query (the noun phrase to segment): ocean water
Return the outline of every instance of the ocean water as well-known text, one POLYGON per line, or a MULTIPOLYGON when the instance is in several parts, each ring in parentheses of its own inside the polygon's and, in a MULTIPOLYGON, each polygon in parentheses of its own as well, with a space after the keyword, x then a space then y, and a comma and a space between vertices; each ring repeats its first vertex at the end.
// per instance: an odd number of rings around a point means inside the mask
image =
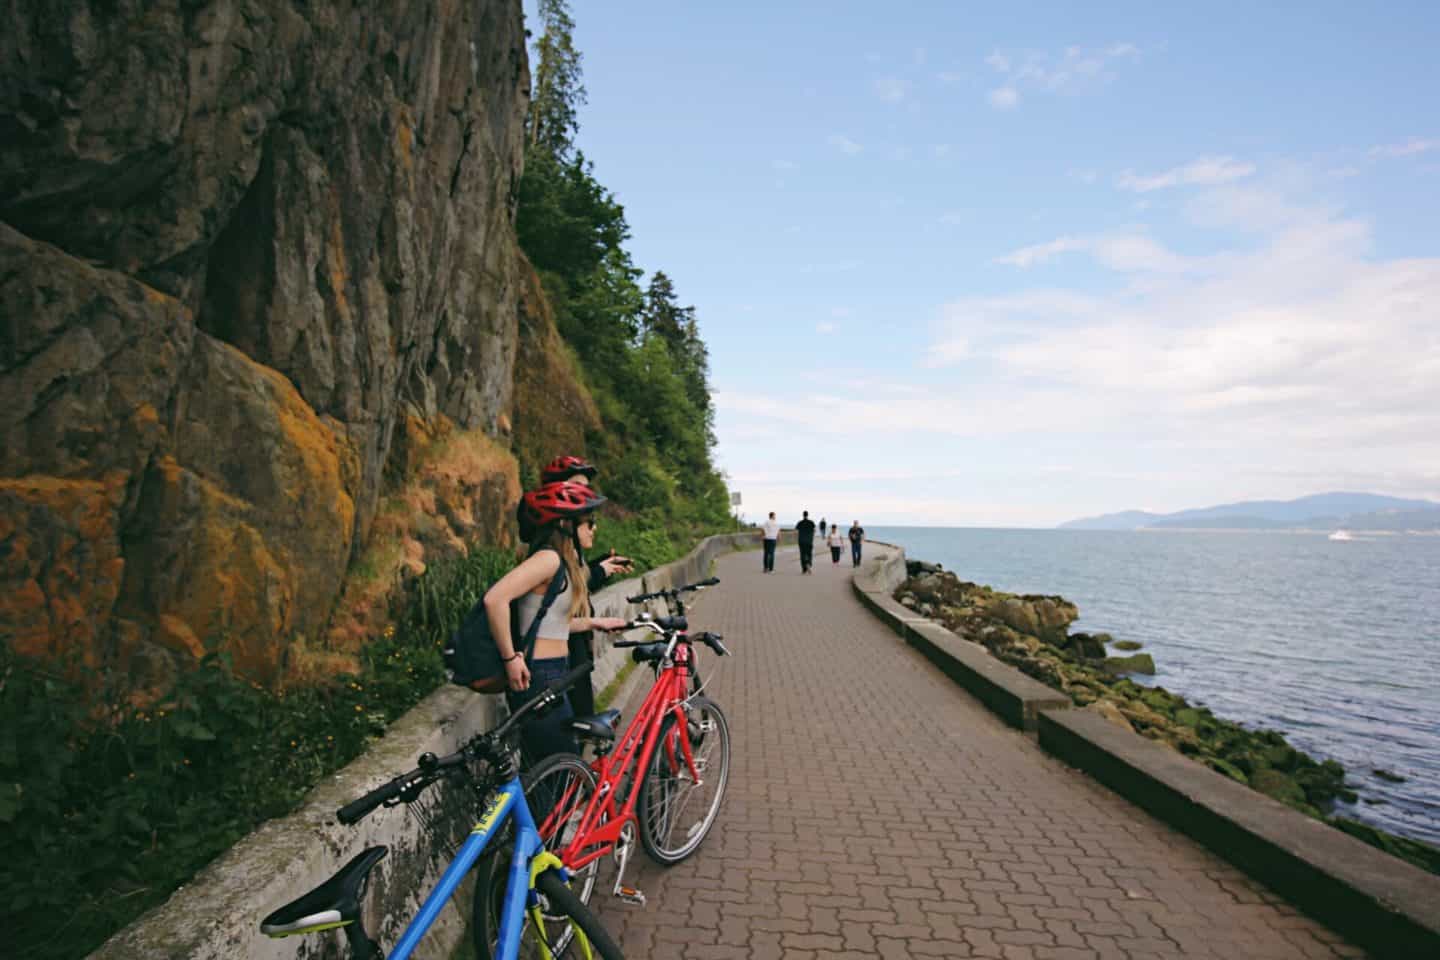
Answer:
POLYGON ((1322 535, 1272 532, 1146 532, 870 527, 867 536, 904 546, 908 557, 941 563, 963 579, 1018 593, 1060 594, 1078 605, 1081 616, 1072 629, 1140 641, 1157 662, 1154 682, 1245 726, 1275 728, 1316 759, 1338 759, 1362 801, 1337 805, 1335 812, 1440 846, 1440 536, 1361 536, 1343 543, 1322 535), (1389 783, 1374 773, 1378 768, 1408 778, 1402 783, 1389 783))

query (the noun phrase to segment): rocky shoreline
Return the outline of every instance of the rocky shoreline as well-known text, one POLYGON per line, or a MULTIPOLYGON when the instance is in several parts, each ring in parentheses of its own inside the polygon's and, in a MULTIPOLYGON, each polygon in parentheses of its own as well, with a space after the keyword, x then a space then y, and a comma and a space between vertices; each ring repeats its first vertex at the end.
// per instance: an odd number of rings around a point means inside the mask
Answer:
POLYGON ((1346 783, 1344 767, 1332 759, 1319 761, 1291 746, 1277 730, 1249 730, 1158 686, 1144 686, 1128 678, 1132 674, 1154 675, 1154 660, 1133 641, 1116 640, 1108 634, 1070 633, 1069 626, 1080 616, 1077 606, 1060 596, 1014 595, 963 580, 935 564, 911 560, 907 565, 908 578, 893 594, 898 603, 939 623, 963 639, 983 645, 993 656, 1070 697, 1075 706, 1098 713, 1110 722, 1161 743, 1222 774, 1433 873, 1440 874, 1440 849, 1383 831, 1334 813, 1337 802, 1351 805, 1361 799, 1346 783), (1111 656, 1112 649, 1127 655, 1111 656))

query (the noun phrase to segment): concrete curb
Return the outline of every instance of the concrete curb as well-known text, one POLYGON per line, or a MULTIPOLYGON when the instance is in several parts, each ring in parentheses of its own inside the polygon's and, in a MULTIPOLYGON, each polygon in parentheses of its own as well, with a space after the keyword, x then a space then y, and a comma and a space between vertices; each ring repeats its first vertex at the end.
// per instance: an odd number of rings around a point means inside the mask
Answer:
MULTIPOLYGON (((392 944, 443 871, 453 850, 435 851, 416 819, 402 807, 378 810, 354 827, 342 827, 333 819, 336 808, 408 769, 422 752, 451 753, 467 740, 500 722, 503 699, 498 696, 479 696, 449 684, 431 694, 399 720, 366 753, 316 786, 296 812, 266 823, 212 862, 166 901, 117 933, 90 956, 96 960, 225 960, 236 957, 273 960, 325 953, 330 944, 319 938, 270 939, 259 932, 259 922, 267 913, 316 886, 366 846, 386 844, 391 852, 372 872, 365 919, 367 930, 383 943, 392 944)), ((609 586, 594 596, 597 615, 629 616, 639 611, 623 599, 629 594, 704 578, 716 557, 755 540, 753 532, 707 537, 686 557, 634 579, 609 586)), ((460 911, 446 909, 417 950, 416 957, 446 960, 465 933, 468 899, 460 911)), ((599 690, 609 683, 627 660, 628 650, 615 650, 602 633, 592 677, 599 690)), ((632 696, 638 682, 633 675, 621 693, 632 696)))
POLYGON ((1039 715, 1039 743, 1047 752, 1080 769, 1271 887, 1304 911, 1380 957, 1440 957, 1440 878, 1288 807, 1145 738, 1125 730, 1086 710, 1045 711, 1039 715))
POLYGON ((1040 748, 1085 773, 1271 887, 1303 911, 1381 958, 1440 957, 1440 876, 1433 875, 1236 782, 1153 741, 1116 726, 1092 712, 1070 709, 1069 698, 996 660, 982 647, 967 641, 894 601, 891 595, 904 579, 904 550, 885 544, 890 554, 866 563, 854 576, 851 585, 862 603, 954 680, 1014 727, 1037 731, 1040 748))
POLYGON ((869 546, 885 548, 864 563, 852 579, 852 587, 862 603, 955 681, 1013 727, 1028 731, 1035 731, 1039 710, 1068 708, 1071 702, 1068 697, 995 658, 982 646, 963 639, 936 623, 915 613, 894 600, 890 594, 906 579, 905 558, 902 548, 870 541, 869 546))

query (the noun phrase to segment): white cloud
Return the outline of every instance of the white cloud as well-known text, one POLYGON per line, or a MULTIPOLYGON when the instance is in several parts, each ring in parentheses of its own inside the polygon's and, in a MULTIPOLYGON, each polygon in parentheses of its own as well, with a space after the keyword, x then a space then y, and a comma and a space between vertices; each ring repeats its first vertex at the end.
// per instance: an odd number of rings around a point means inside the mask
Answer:
POLYGON ((864 149, 862 145, 845 136, 836 134, 827 138, 827 143, 836 148, 847 155, 855 155, 861 153, 864 149))
POLYGON ((1084 184, 1093 184, 1098 180, 1099 176, 1097 171, 1089 169, 1071 169, 1066 173, 1070 178, 1084 184))
POLYGON ((1148 175, 1138 175, 1128 169, 1118 177, 1117 184, 1120 188, 1137 192, 1147 192, 1177 186, 1199 186, 1221 184, 1248 177, 1256 171, 1252 164, 1237 161, 1231 156, 1203 156, 1189 163, 1158 174, 1148 175))
POLYGON ((945 158, 952 152, 953 148, 951 144, 935 144, 931 149, 933 156, 937 158, 945 158))
POLYGON ((991 106, 997 109, 1004 110, 1011 109, 1018 105, 1020 98, 1019 94, 1015 88, 1006 86, 992 90, 988 95, 988 100, 991 106))
POLYGON ((907 85, 905 81, 895 76, 886 76, 875 79, 874 84, 875 91, 881 100, 894 103, 903 100, 907 91, 907 85))
POLYGON ((772 165, 775 170, 786 171, 796 169, 798 165, 792 161, 784 159, 776 159, 772 161, 772 165))
POLYGON ((836 325, 829 322, 821 322, 816 325, 816 332, 823 335, 833 334, 836 329, 836 325))
POLYGON ((1101 48, 1089 49, 1078 46, 1069 46, 1058 55, 1039 52, 1014 54, 995 49, 983 60, 991 70, 1005 76, 1005 85, 990 92, 989 98, 992 106, 1007 109, 1019 104, 1021 87, 1052 93, 1075 93, 1108 83, 1114 76, 1112 68, 1121 61, 1136 58, 1141 54, 1139 48, 1129 42, 1117 42, 1101 48))
POLYGON ((1375 157, 1392 158, 1416 155, 1426 153, 1440 148, 1440 139, 1425 139, 1412 137, 1404 142, 1373 147, 1369 151, 1369 155, 1375 157))
POLYGON ((1113 269, 1151 272, 1146 281, 1103 294, 1042 288, 998 297, 963 298, 948 304, 926 360, 937 367, 964 359, 968 378, 986 378, 1001 385, 1018 410, 1045 410, 1057 422, 1068 422, 1078 409, 1102 410, 1119 435, 1150 425, 1191 456, 1214 450, 1228 465, 1255 458, 1247 467, 1335 473, 1363 460, 1373 477, 1384 471, 1440 471, 1440 283, 1440 258, 1375 261, 1368 224, 1277 196, 1248 209, 1257 192, 1220 187, 1212 205, 1233 212, 1232 224, 1261 231, 1261 246, 1200 258, 1179 258, 1142 233, 1062 238, 1013 252, 1001 260, 1024 268, 1065 252, 1084 251, 1113 269))
POLYGON ((1124 272, 1187 273, 1202 270, 1205 260, 1174 254, 1140 230, 1128 230, 1088 236, 1068 236, 1022 248, 997 258, 995 262, 1025 269, 1047 261, 1061 254, 1073 252, 1088 252, 1097 262, 1111 269, 1124 272))

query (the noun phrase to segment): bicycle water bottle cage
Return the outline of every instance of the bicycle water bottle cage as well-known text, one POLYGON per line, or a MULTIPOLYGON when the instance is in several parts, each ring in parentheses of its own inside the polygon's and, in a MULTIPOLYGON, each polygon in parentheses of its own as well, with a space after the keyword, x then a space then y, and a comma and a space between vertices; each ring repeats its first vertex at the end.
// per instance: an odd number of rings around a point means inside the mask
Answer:
POLYGON ((638 645, 632 649, 632 660, 637 663, 650 663, 659 662, 663 657, 668 646, 666 642, 656 642, 638 645))
POLYGON ((261 932, 276 938, 344 927, 358 920, 368 874, 388 852, 388 847, 381 845, 368 848, 355 857, 325 882, 310 892, 274 911, 262 921, 261 932))
POLYGON ((580 716, 572 719, 571 728, 582 738, 598 742, 609 743, 615 740, 615 728, 621 717, 621 711, 612 708, 593 715, 580 716))

